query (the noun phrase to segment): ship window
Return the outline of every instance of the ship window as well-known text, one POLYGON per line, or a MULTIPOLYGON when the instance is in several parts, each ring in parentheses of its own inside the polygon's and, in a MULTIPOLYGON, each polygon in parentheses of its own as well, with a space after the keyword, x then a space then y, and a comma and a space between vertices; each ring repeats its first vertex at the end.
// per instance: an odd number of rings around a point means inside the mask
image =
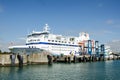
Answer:
POLYGON ((70 38, 70 41, 74 41, 74 38, 70 38))
POLYGON ((58 40, 54 41, 57 42, 57 41, 58 40))
POLYGON ((62 38, 59 36, 57 36, 56 39, 59 40, 62 38))
POLYGON ((59 42, 61 42, 60 40, 59 42))
POLYGON ((63 44, 63 41, 62 42, 63 44))
POLYGON ((29 38, 33 36, 31 35, 26 36, 29 38))
POLYGON ((38 34, 32 34, 31 37, 37 37, 41 35, 38 34))
POLYGON ((40 39, 37 39, 37 41, 40 41, 40 39))
POLYGON ((54 42, 54 40, 51 41, 54 42))
POLYGON ((48 40, 49 42, 51 41, 49 40, 48 40))
POLYGON ((48 35, 45 35, 44 38, 48 38, 48 35))

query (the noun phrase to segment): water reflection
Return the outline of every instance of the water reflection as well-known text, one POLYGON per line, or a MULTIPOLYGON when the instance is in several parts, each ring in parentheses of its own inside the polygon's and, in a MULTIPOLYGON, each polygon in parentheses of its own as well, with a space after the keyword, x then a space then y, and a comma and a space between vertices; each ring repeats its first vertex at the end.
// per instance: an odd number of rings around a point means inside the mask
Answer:
POLYGON ((118 80, 119 78, 118 74, 119 76, 120 70, 119 72, 120 66, 120 61, 108 61, 104 62, 98 62, 86 63, 66 64, 56 63, 52 65, 32 65, 21 67, 0 67, 0 80, 116 80, 114 79, 118 80), (116 75, 117 73, 118 75, 116 75))
POLYGON ((106 80, 114 80, 117 79, 115 80, 120 79, 116 77, 118 77, 120 73, 119 68, 120 70, 120 61, 118 60, 114 60, 116 61, 107 61, 105 67, 106 75, 105 76, 106 80))
POLYGON ((8 75, 8 79, 12 79, 15 80, 16 78, 16 69, 17 71, 16 67, 10 67, 8 75))

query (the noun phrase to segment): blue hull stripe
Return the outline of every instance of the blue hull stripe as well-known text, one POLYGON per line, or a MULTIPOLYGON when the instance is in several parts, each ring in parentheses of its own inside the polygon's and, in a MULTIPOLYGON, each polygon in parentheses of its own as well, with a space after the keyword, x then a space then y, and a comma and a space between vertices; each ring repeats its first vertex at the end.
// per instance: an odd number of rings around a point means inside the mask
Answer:
POLYGON ((53 45, 57 45, 64 46, 68 46, 79 47, 79 45, 75 45, 65 44, 54 43, 42 42, 39 42, 35 43, 29 43, 25 45, 29 45, 36 44, 40 44, 53 45))

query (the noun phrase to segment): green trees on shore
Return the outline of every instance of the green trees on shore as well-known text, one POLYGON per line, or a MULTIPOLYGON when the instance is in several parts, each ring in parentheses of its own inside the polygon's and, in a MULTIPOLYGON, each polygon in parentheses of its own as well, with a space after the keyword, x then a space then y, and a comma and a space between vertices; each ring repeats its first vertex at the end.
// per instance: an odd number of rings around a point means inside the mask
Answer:
POLYGON ((11 52, 2 52, 0 49, 0 54, 9 54, 11 52))

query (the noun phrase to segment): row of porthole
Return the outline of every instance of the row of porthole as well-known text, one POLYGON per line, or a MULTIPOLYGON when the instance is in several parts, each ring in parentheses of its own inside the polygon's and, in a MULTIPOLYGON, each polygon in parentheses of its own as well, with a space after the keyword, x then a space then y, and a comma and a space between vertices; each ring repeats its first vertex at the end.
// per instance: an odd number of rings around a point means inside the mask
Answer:
POLYGON ((35 40, 33 39, 29 40, 28 41, 28 42, 35 41, 40 41, 40 39, 35 40))
POLYGON ((68 49, 69 50, 61 49, 53 49, 51 50, 58 51, 72 51, 68 49))
MULTIPOLYGON (((54 40, 47 40, 50 42, 57 42, 61 43, 59 42, 65 43, 74 44, 74 42, 67 42, 54 40)), ((36 41, 40 41, 40 39, 34 40, 30 39, 32 40, 28 40, 28 42, 36 41)))
POLYGON ((37 48, 34 46, 29 46, 29 48, 37 48))
POLYGON ((59 42, 65 43, 74 44, 74 42, 69 42, 63 41, 51 40, 47 40, 50 42, 57 42, 61 43, 59 42))

